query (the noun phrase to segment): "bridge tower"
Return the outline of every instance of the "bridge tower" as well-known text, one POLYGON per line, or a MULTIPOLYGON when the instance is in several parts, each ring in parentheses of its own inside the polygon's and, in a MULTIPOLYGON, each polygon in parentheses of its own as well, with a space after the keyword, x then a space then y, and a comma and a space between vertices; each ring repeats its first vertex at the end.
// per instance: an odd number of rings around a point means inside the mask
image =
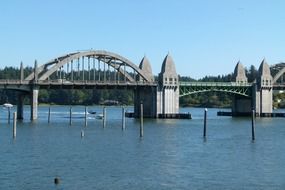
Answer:
MULTIPOLYGON (((17 107, 17 119, 22 120, 23 120, 24 108, 24 99, 26 95, 26 93, 20 92, 18 92, 17 107)), ((21 83, 23 82, 24 78, 24 73, 23 62, 21 62, 20 65, 20 79, 21 83)))
POLYGON ((34 74, 33 85, 31 87, 30 98, 31 104, 30 102, 31 108, 31 118, 29 119, 33 120, 36 120, 38 115, 38 100, 39 88, 37 84, 38 80, 38 72, 37 61, 35 61, 34 68, 34 74))
MULTIPOLYGON (((156 91, 157 91, 156 87, 146 85, 146 86, 139 87, 139 85, 134 91, 134 116, 139 118, 140 114, 140 104, 143 103, 143 111, 144 117, 156 118, 156 91)), ((140 63, 139 67, 145 75, 149 77, 152 81, 154 81, 154 77, 152 73, 152 69, 149 61, 145 55, 140 63)), ((143 79, 142 78, 138 76, 138 81, 142 83, 143 83, 143 79)))
POLYGON ((270 68, 264 58, 258 70, 258 77, 256 81, 256 84, 253 89, 253 98, 254 107, 258 116, 264 116, 268 115, 272 113, 272 100, 273 92, 272 94, 273 88, 273 79, 270 70, 270 68))
MULTIPOLYGON (((252 102, 251 98, 249 98, 239 95, 234 95, 232 103, 232 114, 235 115, 245 115, 251 113, 252 103, 252 102)), ((245 84, 249 81, 248 80, 245 74, 245 70, 243 66, 239 60, 238 63, 236 65, 234 72, 234 78, 236 83, 241 84, 239 85, 245 84)))
POLYGON ((157 116, 160 117, 175 117, 179 112, 179 89, 178 74, 177 76, 175 65, 173 60, 171 56, 168 54, 165 58, 162 65, 161 72, 159 75, 158 81, 157 98, 157 116))
POLYGON ((235 68, 234 73, 235 82, 242 84, 247 83, 248 81, 247 76, 246 78, 245 70, 243 66, 239 60, 238 63, 237 63, 235 68))

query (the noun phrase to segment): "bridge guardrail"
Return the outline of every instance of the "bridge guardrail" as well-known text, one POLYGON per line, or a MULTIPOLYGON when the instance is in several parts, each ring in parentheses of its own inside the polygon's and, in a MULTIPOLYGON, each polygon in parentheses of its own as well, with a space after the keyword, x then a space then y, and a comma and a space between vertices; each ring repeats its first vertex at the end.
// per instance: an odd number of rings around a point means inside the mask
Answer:
POLYGON ((152 83, 148 82, 149 83, 143 82, 137 82, 139 81, 134 82, 112 81, 97 81, 79 80, 70 81, 68 80, 60 80, 62 81, 56 80, 43 80, 41 81, 37 81, 37 84, 52 84, 57 85, 55 84, 72 85, 76 84, 80 85, 81 84, 86 85, 103 84, 101 85, 108 84, 112 84, 117 85, 115 84, 130 85, 156 85, 156 83, 152 83))
POLYGON ((224 87, 222 86, 235 87, 247 87, 252 86, 252 83, 244 83, 228 82, 179 82, 180 86, 219 86, 224 87))
POLYGON ((100 81, 76 80, 72 81, 66 80, 40 80, 36 81, 30 80, 16 80, 4 79, 0 79, 0 84, 3 85, 26 85, 30 84, 45 85, 147 85, 154 86, 158 84, 154 82, 144 82, 138 81, 134 82, 126 81, 128 82, 120 81, 100 81))
MULTIPOLYGON (((55 80, 40 80, 36 81, 24 80, 18 80, 4 79, 0 79, 0 84, 28 84, 32 83, 41 85, 41 84, 45 85, 46 84, 55 84, 53 85, 60 84, 68 85, 77 84, 87 84, 85 85, 91 84, 89 85, 96 84, 117 84, 144 85, 157 85, 157 83, 155 82, 149 83, 137 81, 135 82, 114 81, 100 81, 76 80, 72 81, 59 79, 55 80)), ((180 81, 178 85, 185 86, 252 86, 252 83, 246 83, 226 82, 184 82, 180 81)))
POLYGON ((12 84, 16 85, 19 84, 17 85, 25 84, 29 84, 30 81, 26 80, 18 80, 4 79, 0 79, 0 84, 4 84, 7 85, 12 84))

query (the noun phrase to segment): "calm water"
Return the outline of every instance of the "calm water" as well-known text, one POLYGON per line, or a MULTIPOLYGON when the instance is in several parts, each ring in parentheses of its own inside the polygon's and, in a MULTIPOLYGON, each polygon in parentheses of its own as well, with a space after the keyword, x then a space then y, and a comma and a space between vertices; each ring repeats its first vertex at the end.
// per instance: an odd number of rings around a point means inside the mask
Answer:
MULTIPOLYGON (((48 107, 39 107, 39 118, 37 122, 31 123, 29 119, 29 108, 25 107, 25 120, 18 124, 16 140, 12 140, 12 124, 7 124, 7 112, 1 108, 0 121, 0 189, 63 189, 67 190, 74 189, 285 189, 285 118, 264 118, 256 120, 256 142, 251 142, 251 122, 249 118, 216 117, 217 109, 208 109, 208 120, 207 139, 203 140, 203 109, 187 108, 180 110, 192 113, 193 120, 144 120, 144 137, 139 139, 139 124, 138 120, 127 118, 126 123, 126 131, 121 131, 121 107, 107 107, 107 128, 102 128, 102 120, 89 117, 88 126, 84 128, 84 107, 73 107, 74 114, 73 125, 69 126, 68 112, 70 108, 62 106, 52 106, 51 124, 47 123, 47 115, 48 107), (59 185, 54 184, 54 177, 59 177, 61 181, 59 185), (81 129, 86 133, 84 138, 80 137, 81 129)), ((101 107, 93 107, 89 108, 102 113, 101 107)))

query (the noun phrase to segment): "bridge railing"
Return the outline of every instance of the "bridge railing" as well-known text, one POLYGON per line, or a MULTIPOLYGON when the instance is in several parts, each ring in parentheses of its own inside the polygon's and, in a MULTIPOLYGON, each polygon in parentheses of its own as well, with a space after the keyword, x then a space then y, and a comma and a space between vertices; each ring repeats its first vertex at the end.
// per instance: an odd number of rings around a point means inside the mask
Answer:
POLYGON ((31 80, 20 80, 0 79, 0 85, 26 85, 30 84, 43 85, 139 85, 154 86, 158 84, 154 82, 137 81, 133 82, 129 81, 97 81, 81 80, 77 80, 71 81, 62 79, 52 80, 39 80, 35 81, 31 80))
POLYGON ((14 84, 15 85, 19 84, 18 85, 24 84, 28 84, 31 82, 27 80, 18 80, 4 79, 0 79, 0 84, 5 85, 14 84))
POLYGON ((179 82, 180 86, 218 86, 225 87, 223 86, 232 87, 247 87, 252 86, 252 83, 245 83, 229 82, 181 82, 183 81, 179 82))
MULTIPOLYGON (((89 85, 96 84, 130 84, 149 85, 154 85, 158 84, 155 82, 135 81, 136 82, 126 81, 106 81, 80 80, 76 80, 72 81, 63 79, 49 80, 40 80, 36 81, 24 80, 18 80, 4 79, 0 79, 0 84, 20 84, 18 85, 25 84, 30 84, 30 83, 42 85, 49 84, 55 84, 53 85, 60 84, 64 85, 81 84, 91 84, 89 85)), ((252 83, 247 83, 227 82, 186 82, 180 81, 179 84, 181 86, 226 86, 231 87, 229 86, 236 87, 245 87, 252 86, 252 83)))
POLYGON ((103 81, 85 80, 74 80, 74 81, 58 79, 59 80, 41 80, 37 81, 37 84, 67 84, 65 85, 72 84, 147 84, 145 85, 150 84, 152 85, 157 83, 154 82, 136 81, 135 82, 127 81, 103 81))

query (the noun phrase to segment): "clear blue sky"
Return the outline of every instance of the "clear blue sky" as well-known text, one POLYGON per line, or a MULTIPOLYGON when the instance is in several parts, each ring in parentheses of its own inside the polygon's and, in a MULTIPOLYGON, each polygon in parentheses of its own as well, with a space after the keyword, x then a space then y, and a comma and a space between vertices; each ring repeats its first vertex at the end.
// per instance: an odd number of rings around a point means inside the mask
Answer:
POLYGON ((232 72, 239 59, 246 66, 255 65, 257 68, 264 57, 270 65, 285 61, 285 0, 279 0, 100 0, 48 0, 44 1, 34 0, 3 0, 0 6, 0 67, 9 66, 18 66, 22 60, 25 65, 32 66, 36 58, 40 65, 56 57, 73 51, 90 49, 105 50, 117 53, 138 64, 145 54, 150 60, 154 74, 159 74, 162 62, 167 53, 170 52, 176 64, 176 69, 179 74, 199 78, 208 75, 226 74, 232 72))

